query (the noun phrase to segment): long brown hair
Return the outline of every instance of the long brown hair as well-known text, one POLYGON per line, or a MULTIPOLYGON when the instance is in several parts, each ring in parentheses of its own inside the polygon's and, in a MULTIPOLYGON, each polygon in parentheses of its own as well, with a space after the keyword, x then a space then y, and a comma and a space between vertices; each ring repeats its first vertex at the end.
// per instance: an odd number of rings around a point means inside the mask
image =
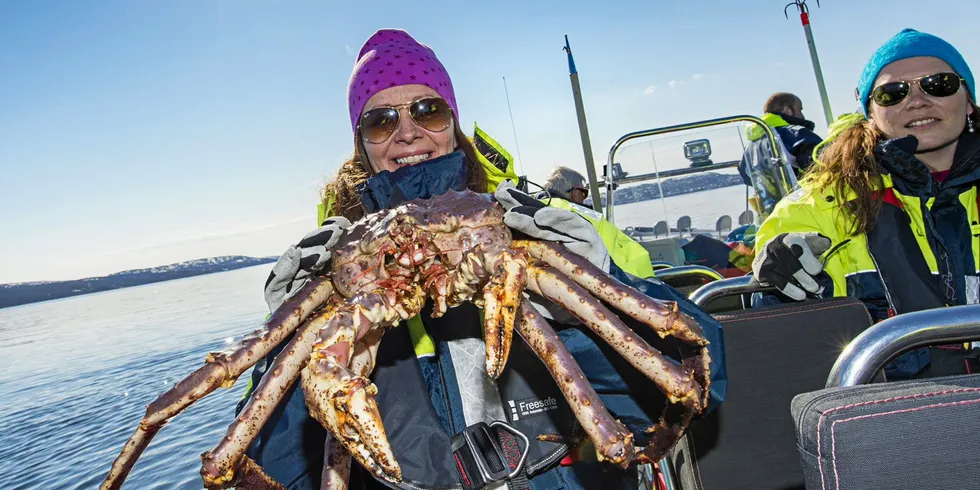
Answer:
MULTIPOLYGON (((353 222, 365 215, 358 190, 365 181, 375 173, 371 168, 363 146, 363 141, 358 129, 355 139, 357 143, 352 157, 341 165, 335 177, 326 183, 321 193, 321 199, 328 208, 327 212, 332 216, 342 216, 353 222)), ((454 132, 458 151, 462 150, 465 156, 465 163, 469 177, 468 188, 477 192, 487 192, 488 187, 486 175, 476 155, 476 150, 469 138, 462 132, 458 120, 454 117, 454 132)))
MULTIPOLYGON (((842 210, 853 218, 853 224, 851 230, 840 230, 846 233, 854 234, 867 233, 881 209, 882 203, 880 192, 884 185, 880 167, 875 156, 875 150, 885 135, 869 120, 863 119, 844 130, 822 151, 814 165, 803 178, 804 183, 813 184, 817 190, 830 190, 838 198, 842 210), (851 192, 854 197, 845 202, 851 192)), ((968 101, 974 110, 970 117, 976 127, 980 122, 980 110, 974 102, 968 101)))

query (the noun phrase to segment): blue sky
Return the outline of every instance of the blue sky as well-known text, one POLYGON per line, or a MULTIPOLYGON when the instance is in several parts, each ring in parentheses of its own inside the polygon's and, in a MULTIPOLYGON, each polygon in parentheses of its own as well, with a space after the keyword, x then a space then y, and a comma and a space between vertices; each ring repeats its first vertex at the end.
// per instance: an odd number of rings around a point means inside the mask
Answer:
MULTIPOLYGON (((474 120, 517 154, 501 77, 507 78, 524 171, 539 182, 555 163, 585 169, 562 44, 568 33, 579 70, 596 162, 602 162, 614 139, 629 131, 742 113, 758 113, 765 98, 774 91, 791 91, 803 97, 805 113, 825 132, 818 92, 798 15, 783 18, 781 1, 615 2, 572 1, 416 2, 350 2, 177 0, 164 2, 103 1, 5 2, 0 6, 0 270, 0 282, 77 278, 207 256, 229 254, 276 255, 314 226, 318 188, 352 150, 345 95, 355 53, 375 29, 400 26, 434 49, 452 76, 464 127, 470 132, 474 120)), ((975 68, 980 58, 975 29, 980 3, 957 0, 865 0, 811 4, 813 31, 835 114, 854 110, 853 87, 867 56, 883 41, 906 26, 934 33, 951 41, 975 68)))

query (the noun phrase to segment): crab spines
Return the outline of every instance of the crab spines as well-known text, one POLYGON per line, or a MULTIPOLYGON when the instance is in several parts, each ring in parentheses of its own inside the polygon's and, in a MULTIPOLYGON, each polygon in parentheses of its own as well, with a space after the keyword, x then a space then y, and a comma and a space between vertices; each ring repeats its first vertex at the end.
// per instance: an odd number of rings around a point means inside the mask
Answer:
POLYGON ((708 342, 696 321, 681 311, 676 302, 659 300, 645 295, 610 276, 584 258, 568 251, 563 245, 555 243, 520 240, 515 242, 515 246, 525 248, 533 258, 551 266, 566 276, 572 278, 594 296, 612 305, 629 316, 651 327, 661 338, 672 337, 692 345, 705 346, 708 342))
POLYGON ((195 402, 222 386, 228 386, 246 370, 268 354, 281 342, 296 330, 301 323, 307 320, 314 311, 322 306, 335 291, 329 278, 315 277, 293 296, 282 303, 261 328, 244 337, 239 343, 224 352, 208 354, 206 363, 178 383, 147 406, 146 414, 137 429, 121 450, 100 487, 101 490, 119 489, 140 456, 163 425, 195 402))
POLYGON ((509 357, 517 311, 523 297, 522 292, 525 286, 527 262, 522 253, 505 250, 498 253, 492 260, 491 277, 483 291, 485 328, 484 337, 487 350, 486 357, 487 374, 494 380, 501 375, 509 357))
POLYGON ((351 371, 338 363, 336 358, 327 357, 315 361, 302 373, 304 391, 312 416, 336 438, 362 466, 377 476, 393 483, 401 482, 401 470, 391 450, 374 396, 378 389, 366 378, 354 375, 351 371))
POLYGON ((306 365, 310 358, 316 336, 333 316, 341 298, 333 297, 323 309, 309 319, 299 328, 294 336, 271 364, 240 413, 228 428, 225 435, 214 448, 202 454, 202 468, 201 473, 205 486, 210 490, 222 488, 229 488, 236 479, 234 475, 238 472, 248 446, 255 438, 274 410, 298 377, 299 373, 306 365))
POLYGON ((539 357, 555 380, 584 431, 594 443, 597 459, 624 468, 629 464, 634 454, 633 435, 624 425, 609 414, 601 400, 568 350, 548 323, 525 298, 519 308, 518 331, 535 354, 539 357))
POLYGON ((351 467, 351 455, 343 445, 338 442, 330 433, 326 433, 324 452, 324 463, 321 477, 320 490, 348 490, 351 467))
MULTIPOLYGON (((331 249, 330 270, 282 304, 263 328, 246 337, 234 350, 208 355, 207 363, 148 406, 146 417, 116 459, 102 489, 118 489, 135 461, 162 425, 189 405, 219 387, 229 385, 257 361, 294 335, 266 372, 252 397, 217 448, 203 455, 202 476, 208 488, 282 489, 243 453, 286 391, 299 377, 309 412, 328 432, 321 486, 330 490, 345 490, 352 460, 392 485, 402 480, 402 471, 391 449, 375 397, 377 389, 370 378, 383 332, 419 314, 428 300, 433 300, 432 318, 466 301, 484 309, 487 374, 499 378, 507 365, 515 327, 547 367, 589 439, 594 443, 598 459, 623 468, 631 461, 655 460, 674 444, 692 420, 707 407, 710 362, 704 337, 696 321, 681 312, 676 303, 650 298, 624 284, 557 243, 515 241, 503 218, 503 207, 482 193, 452 191, 442 196, 409 202, 368 216, 351 225, 331 249), (649 430, 653 442, 636 452, 633 434, 610 415, 588 380, 549 323, 523 299, 525 288, 573 313, 667 393, 665 417, 649 430), (649 327, 662 338, 679 339, 680 360, 668 359, 629 328, 607 304, 649 327), (327 300, 331 306, 307 320, 327 300)), ((646 335, 657 346, 661 340, 646 335)))
POLYGON ((530 290, 560 305, 575 316, 591 329, 611 347, 639 371, 656 383, 672 403, 679 403, 691 410, 698 411, 702 409, 700 405, 702 389, 695 381, 693 373, 669 360, 626 325, 612 312, 575 282, 547 266, 535 265, 528 268, 528 286, 530 290))

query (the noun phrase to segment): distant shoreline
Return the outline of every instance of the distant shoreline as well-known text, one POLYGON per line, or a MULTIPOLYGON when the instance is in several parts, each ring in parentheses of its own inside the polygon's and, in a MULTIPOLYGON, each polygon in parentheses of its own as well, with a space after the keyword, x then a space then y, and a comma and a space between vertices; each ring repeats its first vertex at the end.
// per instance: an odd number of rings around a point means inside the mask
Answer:
MULTIPOLYGON (((151 268, 119 272, 106 276, 65 281, 35 282, 0 284, 0 308, 9 307, 100 292, 238 269, 274 262, 278 257, 225 256, 195 260, 151 268)), ((709 173, 665 180, 662 184, 664 196, 669 197, 743 184, 741 176, 709 173)), ((661 186, 654 183, 646 183, 615 190, 617 205, 660 199, 661 186)))
POLYGON ((279 257, 223 256, 189 261, 150 268, 124 271, 104 276, 63 281, 30 282, 9 284, 0 284, 0 308, 10 307, 107 291, 239 269, 275 262, 279 257))
MULTIPOLYGON (((665 198, 733 186, 745 184, 739 174, 722 174, 714 172, 707 172, 701 174, 697 174, 663 180, 661 184, 654 182, 648 182, 632 185, 615 190, 615 204, 619 205, 660 199, 662 190, 665 198)), ((601 196, 603 207, 607 203, 604 191, 601 196)), ((587 201, 591 205, 591 200, 587 201)))

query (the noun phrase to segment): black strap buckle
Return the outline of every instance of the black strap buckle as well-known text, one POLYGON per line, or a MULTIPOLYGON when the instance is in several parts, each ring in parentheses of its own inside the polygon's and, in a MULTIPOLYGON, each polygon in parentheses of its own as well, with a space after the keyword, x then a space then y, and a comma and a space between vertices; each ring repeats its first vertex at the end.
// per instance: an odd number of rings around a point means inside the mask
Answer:
POLYGON ((464 431, 452 437, 451 448, 463 485, 467 490, 480 489, 491 483, 513 479, 523 473, 529 447, 529 439, 515 428, 501 421, 495 421, 489 424, 482 422, 466 427, 464 431), (515 437, 523 442, 523 450, 519 447, 514 439, 515 437))

